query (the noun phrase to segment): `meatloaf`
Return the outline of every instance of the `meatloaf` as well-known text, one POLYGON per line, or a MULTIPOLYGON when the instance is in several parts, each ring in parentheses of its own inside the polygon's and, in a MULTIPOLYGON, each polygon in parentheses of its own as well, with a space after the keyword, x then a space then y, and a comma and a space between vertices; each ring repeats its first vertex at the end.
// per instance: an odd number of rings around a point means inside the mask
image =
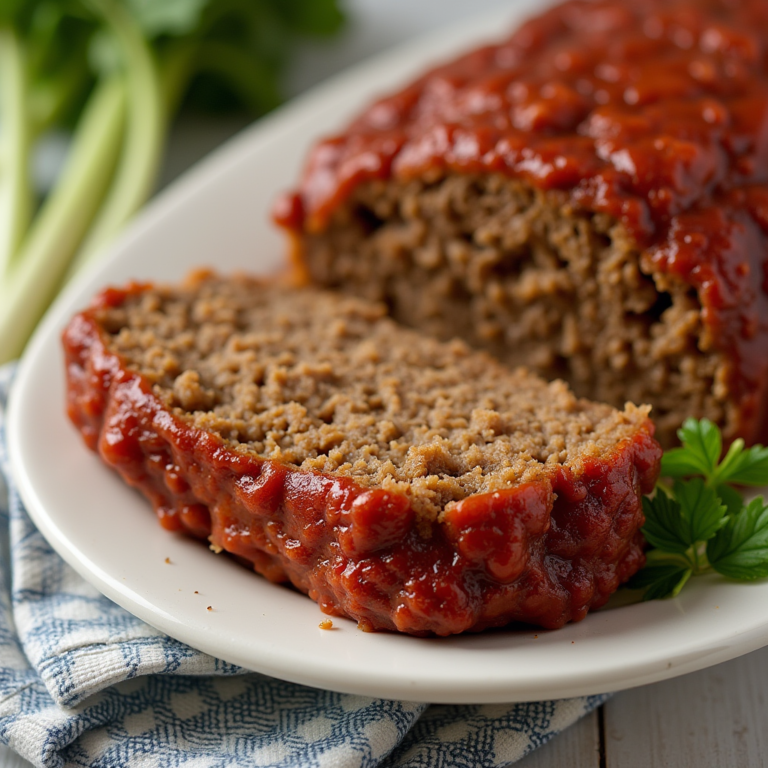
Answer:
POLYGON ((727 438, 768 439, 768 277, 768 3, 764 0, 570 0, 529 21, 502 43, 488 45, 430 71, 401 90, 374 103, 340 134, 320 142, 312 151, 298 189, 280 199, 274 216, 291 234, 299 262, 312 281, 386 303, 397 320, 445 339, 458 335, 511 364, 526 364, 547 378, 565 378, 577 394, 621 406, 626 400, 651 403, 660 441, 668 445, 685 416, 707 417, 722 427, 727 438))
POLYGON ((511 370, 459 341, 445 343, 395 325, 382 305, 305 288, 283 287, 242 277, 226 279, 197 275, 178 288, 137 285, 103 291, 65 330, 69 414, 90 448, 151 500, 164 527, 209 540, 213 550, 231 553, 274 582, 290 582, 318 602, 324 612, 356 618, 362 628, 444 635, 521 621, 555 629, 605 603, 611 593, 643 564, 641 494, 652 489, 661 459, 646 407, 628 406, 622 411, 576 398, 561 381, 548 384, 524 370, 511 370))

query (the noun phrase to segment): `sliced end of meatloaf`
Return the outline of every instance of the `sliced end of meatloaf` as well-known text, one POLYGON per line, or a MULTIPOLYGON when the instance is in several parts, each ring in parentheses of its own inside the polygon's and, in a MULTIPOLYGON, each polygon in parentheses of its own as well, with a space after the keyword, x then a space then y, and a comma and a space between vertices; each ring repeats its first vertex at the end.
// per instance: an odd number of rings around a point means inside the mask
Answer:
POLYGON ((651 490, 660 456, 646 408, 629 405, 622 411, 576 398, 561 381, 547 384, 523 369, 512 370, 458 341, 444 343, 396 325, 379 304, 307 288, 299 289, 244 278, 222 279, 198 275, 179 288, 140 286, 104 292, 93 307, 75 318, 66 333, 70 415, 105 461, 150 497, 167 527, 183 529, 247 560, 274 581, 289 579, 330 611, 354 617, 367 627, 445 634, 521 620, 555 628, 599 604, 641 565, 642 491, 651 490))
POLYGON ((339 134, 317 141, 296 189, 276 204, 275 219, 290 231, 306 275, 316 283, 386 302, 396 319, 445 339, 457 335, 515 365, 523 363, 548 378, 563 377, 579 395, 621 406, 627 400, 652 404, 661 444, 676 443, 675 430, 686 417, 707 417, 721 426, 727 439, 768 442, 768 3, 762 0, 567 0, 530 19, 505 40, 483 46, 436 67, 368 107, 339 134))
POLYGON ((727 384, 730 368, 728 358, 713 345, 696 291, 684 281, 659 270, 621 223, 607 214, 578 211, 565 192, 539 190, 526 182, 497 175, 449 174, 433 180, 379 181, 362 184, 333 212, 323 232, 307 232, 302 238, 302 256, 310 281, 385 303, 396 320, 445 340, 458 337, 513 366, 524 365, 548 379, 565 379, 577 394, 620 407, 627 401, 652 403, 658 439, 667 446, 674 443, 676 430, 687 416, 708 417, 732 437, 739 430, 739 414, 727 384))

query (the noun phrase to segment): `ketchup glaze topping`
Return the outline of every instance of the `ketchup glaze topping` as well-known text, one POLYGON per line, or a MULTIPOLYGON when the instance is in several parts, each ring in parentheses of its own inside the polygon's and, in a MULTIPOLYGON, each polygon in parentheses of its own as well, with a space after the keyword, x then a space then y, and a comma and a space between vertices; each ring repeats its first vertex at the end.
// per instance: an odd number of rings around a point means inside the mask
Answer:
POLYGON ((343 134, 321 142, 312 150, 299 191, 281 198, 274 211, 277 222, 293 232, 322 232, 333 212, 357 185, 372 179, 406 179, 450 172, 481 173, 495 172, 521 178, 539 188, 566 190, 577 210, 607 213, 622 222, 643 251, 641 266, 646 273, 664 273, 696 290, 702 309, 702 350, 719 350, 729 362, 727 387, 737 411, 736 431, 748 440, 765 439, 768 365, 768 3, 763 0, 570 0, 525 23, 504 43, 482 47, 430 71, 398 93, 373 103, 343 134))

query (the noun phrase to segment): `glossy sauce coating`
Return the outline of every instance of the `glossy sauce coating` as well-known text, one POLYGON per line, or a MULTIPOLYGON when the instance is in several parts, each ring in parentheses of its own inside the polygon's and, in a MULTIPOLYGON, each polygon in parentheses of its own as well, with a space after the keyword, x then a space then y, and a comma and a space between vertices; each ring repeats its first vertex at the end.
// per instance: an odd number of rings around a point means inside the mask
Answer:
MULTIPOLYGON (((585 461, 579 472, 553 466, 542 472, 541 480, 494 493, 472 496, 446 509, 427 537, 414 523, 414 513, 406 496, 362 487, 347 477, 306 472, 236 450, 212 434, 194 428, 170 412, 153 393, 150 384, 110 351, 92 308, 74 317, 65 332, 68 414, 92 450, 151 501, 163 527, 202 539, 235 556, 274 582, 289 581, 319 603, 324 612, 352 617, 365 629, 391 629, 418 635, 445 635, 521 621, 553 629, 584 617, 589 609, 603 605, 613 591, 643 565, 641 493, 651 491, 658 473, 661 452, 649 421, 610 455, 585 461)), ((141 286, 120 290, 103 291, 95 304, 117 306, 141 286)))
POLYGON ((448 172, 497 172, 524 179, 539 188, 566 190, 577 210, 607 213, 621 221, 644 251, 641 266, 648 273, 667 275, 695 289, 702 307, 702 349, 721 351, 730 362, 727 386, 736 409, 737 432, 750 441, 768 438, 768 5, 762 0, 571 0, 530 21, 500 45, 488 45, 429 72, 398 93, 373 104, 342 135, 322 141, 313 149, 299 191, 280 200, 275 208, 275 220, 294 233, 322 231, 331 215, 357 185, 371 179, 429 177, 448 172))

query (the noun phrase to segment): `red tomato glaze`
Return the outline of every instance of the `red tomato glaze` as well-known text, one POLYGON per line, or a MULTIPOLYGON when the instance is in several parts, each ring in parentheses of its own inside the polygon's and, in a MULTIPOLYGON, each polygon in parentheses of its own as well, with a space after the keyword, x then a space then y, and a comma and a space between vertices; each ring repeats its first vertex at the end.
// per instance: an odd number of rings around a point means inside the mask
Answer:
MULTIPOLYGON (((658 473, 661 452, 649 422, 609 455, 589 460, 578 473, 555 467, 542 480, 495 493, 472 496, 446 509, 427 534, 417 525, 407 496, 362 487, 349 478, 305 472, 231 448, 216 436, 194 428, 170 412, 153 393, 150 384, 109 350, 92 308, 74 317, 64 334, 67 369, 68 414, 92 450, 151 501, 163 527, 206 540, 237 557, 274 582, 289 581, 319 603, 324 612, 352 617, 365 629, 391 629, 418 635, 445 635, 522 621, 553 629, 584 617, 588 610, 604 604, 611 593, 643 564, 641 493, 651 491, 658 473)), ((142 286, 130 286, 126 291, 106 290, 95 302, 115 306, 142 286)))
POLYGON ((643 270, 671 274, 696 290, 703 309, 704 347, 722 351, 731 363, 727 386, 737 410, 737 432, 750 441, 768 439, 768 158, 768 2, 764 0, 570 0, 528 22, 501 44, 483 47, 427 73, 398 93, 374 103, 341 135, 323 141, 312 151, 299 192, 279 200, 274 217, 292 232, 323 230, 331 214, 357 185, 374 178, 408 179, 447 171, 471 173, 497 172, 525 179, 538 188, 568 190, 577 209, 607 213, 622 221, 644 251, 643 270))

